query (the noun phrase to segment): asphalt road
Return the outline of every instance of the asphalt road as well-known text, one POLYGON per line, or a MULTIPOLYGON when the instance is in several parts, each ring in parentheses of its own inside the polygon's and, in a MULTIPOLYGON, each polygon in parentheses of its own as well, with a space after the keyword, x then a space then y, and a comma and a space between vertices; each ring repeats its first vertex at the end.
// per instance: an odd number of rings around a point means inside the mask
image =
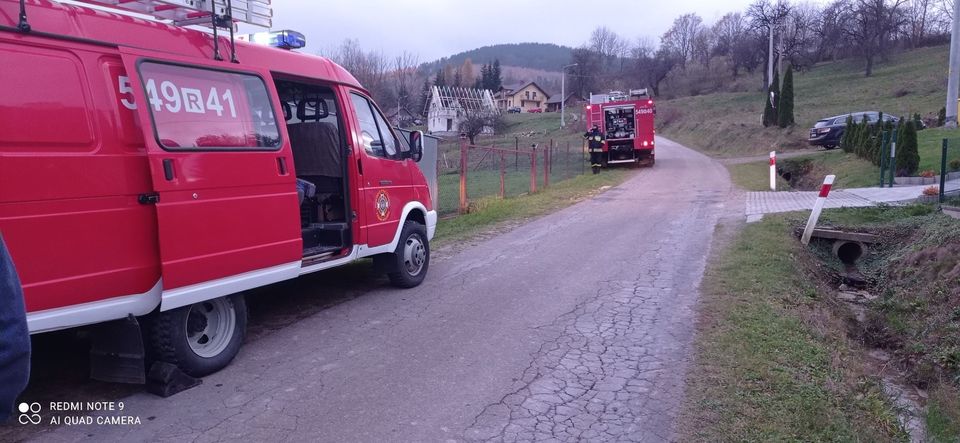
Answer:
POLYGON ((699 286, 716 222, 723 213, 732 189, 726 170, 710 158, 659 138, 657 166, 639 171, 632 179, 593 198, 458 251, 437 254, 426 282, 416 290, 395 290, 370 279, 366 270, 354 267, 259 291, 252 303, 252 333, 236 361, 227 369, 206 378, 201 386, 166 399, 139 392, 109 390, 100 383, 52 391, 35 386, 27 395, 64 401, 123 400, 124 410, 105 414, 137 416, 140 425, 11 426, 0 431, 0 440, 34 438, 49 441, 191 441, 353 441, 574 440, 661 441, 675 439, 675 418, 682 400, 685 370, 690 359, 699 286))

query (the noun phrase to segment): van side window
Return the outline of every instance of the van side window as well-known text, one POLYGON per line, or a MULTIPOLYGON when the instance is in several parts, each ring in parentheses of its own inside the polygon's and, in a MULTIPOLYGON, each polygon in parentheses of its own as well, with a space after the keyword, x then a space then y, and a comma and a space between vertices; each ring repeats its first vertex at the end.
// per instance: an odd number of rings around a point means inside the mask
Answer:
POLYGON ((396 139, 380 113, 372 105, 366 98, 351 92, 351 100, 355 109, 360 125, 361 135, 364 147, 367 153, 374 156, 392 159, 399 159, 398 150, 398 143, 396 139))
POLYGON ((263 80, 255 75, 149 62, 143 62, 138 68, 152 117, 156 137, 162 148, 169 150, 278 150, 281 144, 278 126, 270 97, 263 80))

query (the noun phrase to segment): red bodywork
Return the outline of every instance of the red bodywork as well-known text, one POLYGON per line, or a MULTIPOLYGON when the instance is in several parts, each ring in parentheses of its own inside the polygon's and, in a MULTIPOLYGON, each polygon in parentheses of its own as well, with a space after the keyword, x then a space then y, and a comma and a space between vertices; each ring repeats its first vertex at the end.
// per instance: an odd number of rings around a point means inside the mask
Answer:
MULTIPOLYGON (((29 313, 58 309, 78 309, 78 305, 151 292, 161 286, 164 298, 172 290, 225 280, 232 289, 271 283, 315 269, 299 270, 303 254, 294 162, 286 127, 281 119, 266 143, 250 135, 257 130, 252 120, 236 122, 222 116, 231 112, 274 119, 270 113, 282 107, 273 81, 279 77, 314 83, 333 90, 342 112, 340 118, 347 150, 346 178, 353 215, 348 218, 354 249, 345 249, 331 259, 358 257, 387 251, 405 216, 436 220, 425 179, 412 160, 388 160, 366 154, 349 94, 368 95, 352 75, 328 59, 238 41, 238 64, 213 60, 213 37, 206 33, 103 11, 42 0, 26 1, 31 33, 17 32, 19 5, 17 0, 0 0, 0 227, 22 281, 29 313), (263 89, 263 108, 256 109, 233 90, 244 87, 240 79, 247 79, 247 88, 263 89), (206 150, 177 149, 186 141, 234 149, 206 150), (257 274, 263 270, 293 264, 284 276, 257 274), (198 108, 205 113, 190 124, 177 119, 198 108), (224 76, 192 75, 188 68, 224 76), (153 103, 156 96, 177 100, 153 103), (157 198, 156 204, 144 204, 144 199, 157 198), (275 144, 255 149, 258 143, 275 144), (170 66, 185 68, 172 73, 170 66)), ((88 317, 56 324, 57 328, 111 319, 88 317)), ((228 56, 230 41, 221 34, 219 47, 228 56)))
POLYGON ((648 159, 652 161, 655 154, 655 131, 654 120, 656 109, 654 101, 646 97, 641 98, 626 96, 619 97, 607 95, 593 96, 592 101, 598 102, 586 105, 586 130, 590 131, 596 124, 604 136, 603 152, 605 153, 605 160, 612 163, 625 162, 639 162, 648 159), (611 119, 606 115, 621 110, 630 110, 633 114, 632 118, 633 124, 632 130, 620 131, 620 125, 611 125, 611 119))

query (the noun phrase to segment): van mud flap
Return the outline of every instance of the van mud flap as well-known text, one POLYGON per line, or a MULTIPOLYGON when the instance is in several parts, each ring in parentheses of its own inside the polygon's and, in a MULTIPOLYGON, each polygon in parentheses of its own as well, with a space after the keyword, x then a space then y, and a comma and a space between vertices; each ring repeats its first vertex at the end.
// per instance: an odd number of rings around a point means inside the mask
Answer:
POLYGON ((139 322, 132 314, 126 318, 108 322, 95 326, 92 331, 92 343, 90 353, 90 377, 98 381, 138 384, 144 384, 146 380, 144 345, 139 322))

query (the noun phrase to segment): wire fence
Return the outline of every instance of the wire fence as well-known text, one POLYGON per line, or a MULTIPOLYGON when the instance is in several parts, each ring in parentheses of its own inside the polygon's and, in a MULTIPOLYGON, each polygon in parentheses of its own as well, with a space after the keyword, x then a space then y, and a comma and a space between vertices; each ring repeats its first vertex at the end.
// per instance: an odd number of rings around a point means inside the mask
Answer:
POLYGON ((466 139, 444 145, 438 160, 440 194, 439 211, 441 215, 469 212, 473 204, 482 199, 491 198, 510 198, 539 191, 553 184, 589 172, 586 153, 581 142, 570 140, 550 140, 525 143, 518 137, 511 140, 503 140, 486 145, 471 145, 466 139))

